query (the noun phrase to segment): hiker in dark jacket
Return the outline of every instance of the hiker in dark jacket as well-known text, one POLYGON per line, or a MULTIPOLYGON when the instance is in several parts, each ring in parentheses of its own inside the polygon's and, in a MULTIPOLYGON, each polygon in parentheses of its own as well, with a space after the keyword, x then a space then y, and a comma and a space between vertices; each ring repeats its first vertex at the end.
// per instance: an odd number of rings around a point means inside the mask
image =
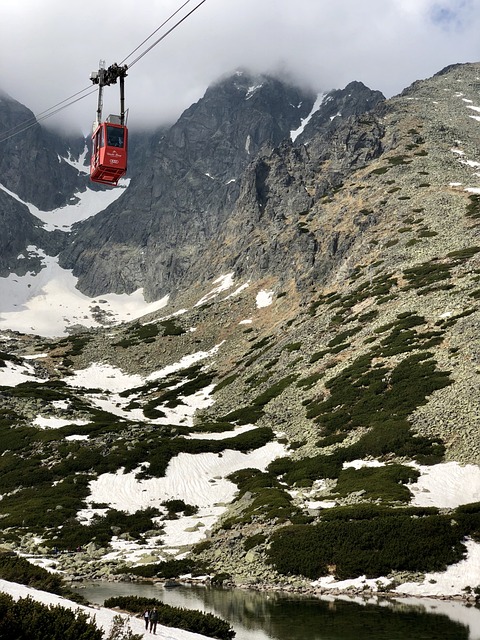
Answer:
POLYGON ((158 613, 156 607, 154 607, 152 611, 149 612, 150 630, 150 632, 156 633, 156 629, 158 620, 158 613))

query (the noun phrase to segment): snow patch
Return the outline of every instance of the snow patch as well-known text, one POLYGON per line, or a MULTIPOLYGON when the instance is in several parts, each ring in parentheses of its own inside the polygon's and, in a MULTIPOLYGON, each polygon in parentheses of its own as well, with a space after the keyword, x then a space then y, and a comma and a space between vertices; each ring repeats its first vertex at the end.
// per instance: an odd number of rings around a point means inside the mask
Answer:
MULTIPOLYGON (((60 428, 67 425, 72 425, 83 426, 89 424, 89 421, 83 420, 71 420, 59 418, 54 416, 48 417, 37 416, 32 424, 42 429, 53 429, 60 428)), ((89 436, 84 436, 87 438, 89 436)))
MULTIPOLYGON (((255 468, 263 471, 276 458, 285 454, 284 445, 273 442, 247 454, 227 449, 220 454, 208 453, 196 454, 180 453, 169 462, 164 478, 137 479, 135 471, 125 474, 121 468, 115 474, 109 473, 103 474, 90 483, 90 495, 86 500, 86 504, 105 503, 110 507, 131 513, 150 507, 160 508, 163 502, 173 499, 182 499, 185 503, 199 506, 199 512, 193 517, 167 523, 162 545, 176 548, 195 543, 206 536, 207 531, 226 510, 226 504, 232 501, 237 491, 237 485, 226 479, 228 475, 237 470, 245 468, 255 468)), ((91 519, 91 508, 81 509, 77 516, 83 521, 91 519)))
POLYGON ((101 363, 93 363, 85 369, 75 371, 64 380, 70 387, 80 387, 88 389, 94 389, 98 388, 109 391, 121 392, 144 384, 144 378, 139 375, 133 375, 127 374, 120 369, 109 364, 101 363))
POLYGON ((84 149, 77 161, 72 157, 70 151, 68 157, 58 157, 62 160, 66 162, 72 166, 76 169, 81 173, 89 175, 90 169, 86 161, 86 159, 88 152, 88 147, 86 143, 84 149))
POLYGON ((256 299, 256 308, 264 308, 272 304, 273 300, 274 291, 270 291, 262 290, 257 294, 256 299))
POLYGON ((74 197, 75 203, 49 211, 43 211, 39 209, 34 205, 23 200, 17 195, 0 184, 0 188, 16 200, 27 207, 31 214, 42 221, 44 228, 48 231, 59 230, 65 232, 69 232, 74 224, 94 216, 105 209, 122 195, 129 183, 129 179, 120 182, 118 187, 103 191, 94 191, 87 187, 85 191, 75 193, 74 197))
POLYGON ((290 137, 292 141, 295 141, 298 136, 302 133, 316 111, 318 111, 322 103, 326 102, 325 97, 326 99, 326 94, 318 94, 314 104, 311 111, 305 119, 301 119, 301 123, 299 127, 295 130, 290 130, 290 137))
POLYGON ((226 274, 219 277, 213 281, 213 285, 218 284, 211 291, 204 296, 194 305, 195 307, 200 306, 210 301, 214 298, 220 293, 232 287, 234 280, 233 273, 226 274))
POLYGON ((43 267, 37 275, 30 271, 22 277, 12 273, 6 278, 0 278, 0 326, 29 334, 33 333, 47 337, 66 335, 66 326, 77 324, 87 327, 103 326, 97 319, 100 312, 105 324, 114 324, 129 320, 133 320, 162 308, 168 303, 168 296, 154 303, 147 303, 143 296, 143 289, 139 289, 131 294, 105 294, 95 298, 90 298, 76 289, 78 279, 72 275, 72 271, 63 269, 59 266, 57 257, 47 256, 40 248, 28 247, 29 251, 41 258, 43 267))
POLYGON ((343 469, 349 468, 353 468, 357 470, 361 468, 370 467, 380 467, 385 466, 385 463, 377 460, 355 460, 343 463, 343 469))
POLYGON ((38 379, 32 366, 26 363, 24 364, 18 364, 7 360, 4 367, 0 367, 0 386, 6 386, 13 387, 28 381, 37 381, 38 379))
POLYGON ((251 98, 258 90, 262 88, 263 84, 264 83, 260 83, 260 84, 250 86, 247 91, 246 94, 245 99, 247 100, 251 98))
POLYGON ((480 501, 480 467, 475 465, 468 465, 462 466, 456 462, 449 462, 431 466, 423 466, 412 463, 413 467, 417 468, 421 474, 416 483, 407 485, 413 496, 412 505, 424 507, 432 506, 440 508, 455 508, 461 505, 480 501))

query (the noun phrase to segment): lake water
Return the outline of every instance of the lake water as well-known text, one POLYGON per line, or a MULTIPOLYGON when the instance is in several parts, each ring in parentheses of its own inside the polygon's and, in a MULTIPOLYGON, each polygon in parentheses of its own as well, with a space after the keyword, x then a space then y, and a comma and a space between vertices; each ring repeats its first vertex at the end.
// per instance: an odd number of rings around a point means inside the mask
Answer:
POLYGON ((480 640, 480 608, 455 602, 430 599, 403 598, 394 601, 385 599, 374 599, 367 601, 345 597, 296 597, 281 593, 262 593, 248 590, 182 586, 166 589, 159 585, 122 583, 95 583, 82 583, 78 591, 93 603, 102 604, 106 598, 114 596, 135 595, 149 598, 154 597, 170 605, 210 612, 230 622, 236 631, 236 640, 480 640))

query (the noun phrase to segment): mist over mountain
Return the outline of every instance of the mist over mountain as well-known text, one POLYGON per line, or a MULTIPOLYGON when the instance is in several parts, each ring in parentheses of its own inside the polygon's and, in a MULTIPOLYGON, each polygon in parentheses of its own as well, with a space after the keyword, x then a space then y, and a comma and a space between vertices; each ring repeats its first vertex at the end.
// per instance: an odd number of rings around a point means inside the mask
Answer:
MULTIPOLYGON (((217 82, 169 128, 132 138, 129 177, 120 188, 108 191, 87 185, 85 142, 47 135, 40 126, 0 143, 0 390, 2 545, 39 554, 74 577, 108 578, 119 568, 131 575, 165 576, 165 561, 178 561, 176 576, 202 569, 236 584, 316 589, 334 588, 336 581, 355 579, 357 588, 404 593, 460 595, 473 588, 480 533, 479 350, 480 210, 478 64, 453 65, 429 79, 418 81, 390 100, 357 81, 318 97, 273 77, 240 72, 217 82), (51 548, 82 548, 77 555, 52 558, 51 548), (49 317, 56 330, 35 331, 36 314, 46 328, 49 317)), ((0 135, 32 114, 9 97, 1 96, 0 135)))

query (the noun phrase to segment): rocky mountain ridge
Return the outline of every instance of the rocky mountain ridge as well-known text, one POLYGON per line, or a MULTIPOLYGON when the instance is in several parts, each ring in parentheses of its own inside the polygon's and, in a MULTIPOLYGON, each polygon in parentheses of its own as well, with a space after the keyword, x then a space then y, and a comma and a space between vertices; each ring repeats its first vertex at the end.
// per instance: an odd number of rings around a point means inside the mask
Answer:
MULTIPOLYGON (((200 101, 188 109, 172 127, 158 141, 151 156, 147 157, 142 174, 135 177, 125 195, 104 213, 79 225, 75 231, 72 244, 59 255, 62 266, 73 269, 82 290, 93 296, 103 291, 130 292, 142 285, 149 299, 155 299, 167 294, 174 295, 179 286, 190 286, 200 278, 204 283, 214 275, 207 264, 217 258, 218 232, 229 218, 242 187, 243 172, 264 146, 274 148, 289 136, 309 114, 316 96, 269 77, 254 77, 241 71, 211 87, 200 101), (205 270, 200 268, 203 260, 206 264, 205 270)), ((383 97, 360 84, 342 92, 333 92, 326 106, 328 114, 341 107, 348 112, 364 110, 383 97)), ((337 124, 326 115, 329 130, 337 124)), ((327 126, 325 119, 314 126, 321 129, 327 126)), ((302 135, 311 126, 309 121, 302 135)), ((259 180, 256 192, 262 188, 259 180)))
MULTIPOLYGON (((246 454, 271 444, 284 446, 284 455, 256 467, 251 461, 228 476, 238 489, 235 499, 213 524, 204 511, 183 527, 207 532, 191 557, 193 564, 204 561, 212 572, 228 574, 235 583, 303 583, 325 576, 385 578, 389 589, 467 558, 466 542, 474 544, 480 534, 478 498, 461 486, 465 503, 422 502, 417 480, 449 461, 474 472, 480 464, 478 433, 479 364, 480 196, 476 139, 478 135, 477 65, 459 65, 414 86, 369 111, 316 130, 307 145, 287 141, 263 150, 246 168, 237 197, 210 250, 197 258, 198 274, 186 277, 187 286, 171 306, 136 323, 85 332, 55 342, 11 334, 2 338, 3 369, 22 369, 36 380, 1 389, 5 439, 0 509, 5 526, 4 543, 38 549, 26 533, 44 535, 43 554, 53 545, 66 545, 89 534, 75 519, 81 508, 111 508, 93 505, 89 487, 104 474, 134 474, 136 484, 166 475, 169 464, 178 454, 224 456, 228 450, 246 454), (95 362, 109 366, 110 384, 96 389, 86 383, 68 384, 95 362), (42 492, 20 483, 13 470, 35 469, 42 492), (68 420, 56 430, 31 427, 37 416, 68 420), (410 550, 400 558, 390 547, 379 555, 395 538, 410 550), (339 544, 338 522, 354 565, 344 556, 339 544), (34 371, 28 369, 24 355, 36 355, 34 371), (193 422, 186 416, 196 397, 197 409, 193 422), (115 384, 126 374, 133 376, 119 391, 115 384), (48 527, 38 514, 50 513, 48 527), (364 525, 370 537, 361 546, 364 525), (81 434, 89 440, 65 440, 81 434)), ((138 535, 146 563, 171 560, 178 551, 168 539, 167 505, 154 504, 160 510, 139 534, 126 519, 108 520, 105 512, 90 532, 96 550, 94 556, 78 557, 81 575, 109 575, 117 565, 133 570, 125 554, 103 560, 112 535, 128 540, 138 535)), ((178 519, 186 518, 186 505, 178 505, 178 519)), ((212 486, 225 477, 211 475, 212 486)))

